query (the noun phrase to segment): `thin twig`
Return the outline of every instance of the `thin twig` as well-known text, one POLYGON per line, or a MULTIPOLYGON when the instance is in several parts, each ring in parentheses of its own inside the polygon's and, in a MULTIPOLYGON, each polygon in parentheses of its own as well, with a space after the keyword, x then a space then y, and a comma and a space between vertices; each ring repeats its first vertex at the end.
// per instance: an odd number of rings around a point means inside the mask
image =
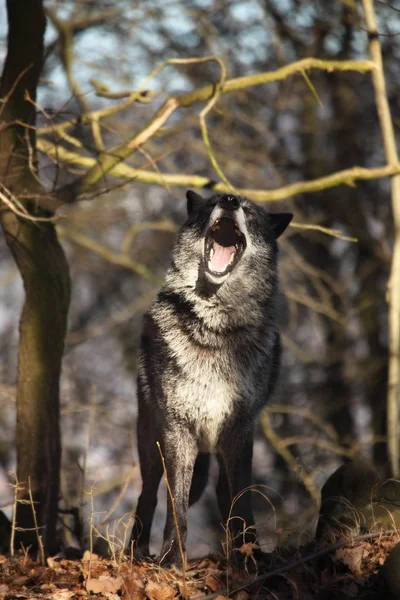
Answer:
POLYGON ((36 534, 38 542, 39 553, 40 559, 40 563, 45 567, 45 555, 42 537, 39 532, 39 528, 37 520, 36 512, 34 504, 35 504, 33 498, 31 484, 31 480, 28 476, 28 491, 33 517, 34 527, 36 531, 36 534))
POLYGON ((13 476, 15 480, 15 482, 12 486, 14 490, 13 499, 13 511, 11 531, 10 544, 10 552, 11 556, 14 556, 15 550, 15 537, 16 525, 17 513, 18 493, 22 488, 19 484, 16 474, 12 472, 8 473, 13 476))
POLYGON ((31 64, 20 72, 16 78, 9 91, 5 97, 1 99, 0 104, 1 104, 0 109, 0 118, 5 108, 8 101, 11 97, 15 90, 18 84, 22 78, 27 72, 27 71, 31 69, 33 65, 31 64))
POLYGON ((53 222, 61 218, 59 216, 49 217, 38 217, 31 215, 19 200, 13 195, 1 184, 0 184, 4 191, 0 190, 0 202, 2 202, 13 212, 18 216, 27 220, 37 222, 53 222))
POLYGON ((308 420, 325 433, 332 441, 337 441, 338 437, 336 430, 328 423, 322 419, 314 412, 310 409, 291 405, 268 405, 264 410, 271 413, 280 413, 298 416, 308 420))
POLYGON ((263 410, 260 416, 260 423, 264 434, 267 440, 292 470, 296 473, 315 504, 318 506, 320 499, 320 494, 315 485, 314 477, 309 473, 299 473, 298 465, 295 458, 287 447, 282 447, 281 439, 276 434, 270 422, 270 416, 266 410, 263 410))
POLYGON ((113 513, 119 505, 128 488, 134 474, 131 472, 126 477, 125 481, 121 487, 120 491, 114 500, 104 516, 99 523, 99 525, 104 525, 109 519, 113 513))
POLYGON ((291 227, 307 230, 314 230, 319 231, 328 235, 345 241, 354 242, 358 242, 358 239, 354 237, 344 235, 338 230, 325 227, 315 224, 310 224, 302 223, 294 222, 296 223, 291 223, 291 227))
POLYGON ((67 238, 73 242, 93 252, 107 261, 130 270, 147 280, 153 282, 158 280, 145 265, 134 261, 128 256, 117 253, 93 240, 82 233, 68 228, 58 227, 57 230, 61 237, 67 238))
POLYGON ((320 107, 323 107, 323 104, 317 92, 315 87, 312 83, 309 77, 305 71, 302 71, 301 73, 305 79, 306 83, 310 90, 320 107))

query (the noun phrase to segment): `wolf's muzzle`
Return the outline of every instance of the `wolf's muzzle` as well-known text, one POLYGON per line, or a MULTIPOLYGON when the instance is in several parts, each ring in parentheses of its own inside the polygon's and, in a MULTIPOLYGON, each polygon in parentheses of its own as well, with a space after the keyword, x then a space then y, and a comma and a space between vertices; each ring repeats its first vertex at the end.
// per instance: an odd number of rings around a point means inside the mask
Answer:
POLYGON ((236 197, 232 196, 224 195, 219 201, 219 206, 224 210, 230 211, 237 210, 239 207, 239 201, 236 197))

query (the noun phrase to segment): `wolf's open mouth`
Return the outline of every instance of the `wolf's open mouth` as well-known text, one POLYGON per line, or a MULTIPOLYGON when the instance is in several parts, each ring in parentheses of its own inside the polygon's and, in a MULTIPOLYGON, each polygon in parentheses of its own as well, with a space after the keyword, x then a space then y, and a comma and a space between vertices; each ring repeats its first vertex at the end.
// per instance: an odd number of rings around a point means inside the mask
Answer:
POLYGON ((215 275, 224 275, 234 269, 246 246, 246 242, 245 237, 234 220, 228 217, 223 217, 216 220, 212 227, 208 230, 205 240, 205 262, 209 271, 215 275))

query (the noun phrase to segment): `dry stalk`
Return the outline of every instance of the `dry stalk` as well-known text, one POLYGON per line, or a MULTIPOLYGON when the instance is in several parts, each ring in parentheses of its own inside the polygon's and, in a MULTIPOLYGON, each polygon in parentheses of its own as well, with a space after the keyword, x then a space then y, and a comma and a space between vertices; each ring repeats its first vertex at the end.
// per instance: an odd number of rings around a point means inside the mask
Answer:
POLYGON ((13 557, 15 553, 15 540, 16 524, 17 510, 18 496, 18 492, 25 488, 22 487, 24 486, 20 486, 17 477, 16 473, 10 472, 9 471, 9 475, 13 476, 15 480, 15 484, 10 484, 14 491, 13 498, 13 512, 11 528, 10 547, 10 553, 13 557))
POLYGON ((88 456, 90 449, 92 433, 96 408, 97 398, 96 393, 96 389, 95 385, 92 385, 89 394, 89 413, 87 427, 85 449, 84 447, 83 461, 81 471, 81 479, 82 477, 81 486, 80 509, 81 513, 83 513, 84 507, 84 493, 87 470, 87 464, 88 456))
POLYGON ((94 482, 91 487, 89 492, 83 491, 90 499, 90 506, 89 529, 89 550, 90 554, 88 564, 88 576, 87 580, 89 581, 91 578, 91 571, 93 551, 93 545, 94 547, 93 538, 93 532, 95 531, 94 520, 94 488, 97 482, 94 482))
MULTIPOLYGON (((248 530, 254 528, 254 526, 247 526, 246 522, 242 518, 235 516, 232 517, 232 511, 235 505, 245 493, 255 493, 261 496, 267 503, 273 511, 275 524, 275 531, 277 527, 277 517, 275 507, 273 503, 262 489, 269 490, 273 489, 266 485, 252 485, 239 492, 233 499, 231 505, 227 523, 225 528, 227 555, 227 560, 229 560, 229 554, 232 549, 232 542, 229 530, 229 522, 233 519, 240 519, 243 523, 243 528, 242 532, 243 538, 243 545, 245 542, 245 535, 248 530)), ((253 561, 254 557, 252 557, 253 561)))
POLYGON ((34 526, 36 533, 38 544, 40 562, 44 567, 46 563, 45 560, 45 555, 42 537, 39 532, 39 528, 35 509, 31 486, 31 480, 29 476, 28 481, 28 490, 29 498, 32 510, 34 526))

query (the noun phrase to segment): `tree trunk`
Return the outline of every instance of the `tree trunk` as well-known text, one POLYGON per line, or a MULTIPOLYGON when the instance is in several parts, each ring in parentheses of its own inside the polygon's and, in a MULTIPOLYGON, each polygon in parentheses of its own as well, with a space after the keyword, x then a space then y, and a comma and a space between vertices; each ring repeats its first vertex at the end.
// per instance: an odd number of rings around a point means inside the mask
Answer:
MULTIPOLYGON (((7 241, 23 280, 26 295, 20 325, 17 395, 17 478, 22 487, 18 495, 19 500, 27 500, 31 488, 39 531, 16 531, 16 549, 22 544, 36 549, 40 534, 46 553, 56 548, 55 533, 59 487, 61 451, 59 420, 59 382, 70 295, 69 268, 52 223, 27 220, 18 216, 5 206, 0 208, 0 221, 7 241)), ((43 42, 45 23, 42 0, 7 0, 9 26, 8 39, 8 51, 0 87, 0 96, 4 102, 0 105, 0 180, 4 187, 22 202, 32 216, 38 217, 49 216, 49 212, 40 208, 40 195, 42 191, 36 170, 35 130, 30 128, 35 125, 35 105, 37 85, 43 62, 43 42)), ((16 519, 18 528, 29 529, 35 527, 31 504, 18 503, 16 519)))

